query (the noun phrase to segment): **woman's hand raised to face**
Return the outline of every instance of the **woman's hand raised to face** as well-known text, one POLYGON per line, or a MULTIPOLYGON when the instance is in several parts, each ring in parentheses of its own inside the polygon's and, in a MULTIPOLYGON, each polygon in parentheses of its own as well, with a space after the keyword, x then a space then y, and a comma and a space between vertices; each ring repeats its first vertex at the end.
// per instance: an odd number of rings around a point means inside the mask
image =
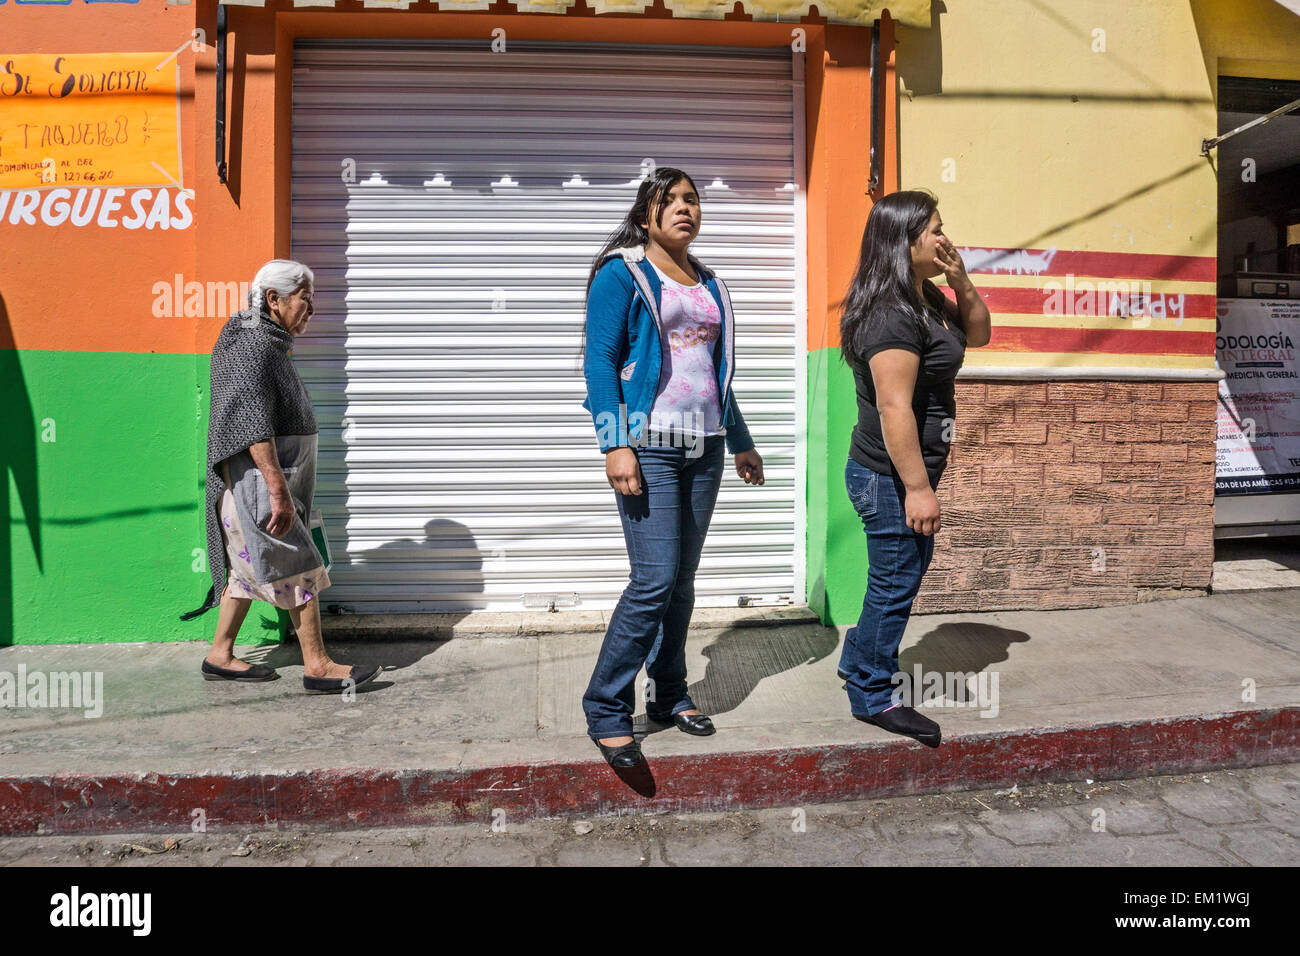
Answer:
POLYGON ((734 456, 737 473, 747 484, 763 485, 765 482, 762 459, 756 450, 752 449, 734 456))
POLYGON ((954 244, 946 236, 939 238, 935 263, 943 271, 948 285, 956 291, 963 288, 970 283, 963 261, 954 244))
POLYGON ((612 450, 606 454, 606 471, 608 483, 620 494, 635 496, 642 493, 639 463, 634 451, 628 447, 620 447, 612 450))

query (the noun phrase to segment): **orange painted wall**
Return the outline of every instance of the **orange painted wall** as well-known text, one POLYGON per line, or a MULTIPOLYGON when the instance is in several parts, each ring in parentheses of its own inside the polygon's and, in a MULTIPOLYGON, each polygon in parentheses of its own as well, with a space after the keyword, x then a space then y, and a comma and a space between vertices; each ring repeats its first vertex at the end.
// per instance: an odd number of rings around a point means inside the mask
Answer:
MULTIPOLYGON (((10 322, 0 346, 54 350, 207 353, 223 320, 153 316, 154 284, 181 274, 186 282, 247 282, 262 263, 289 251, 292 55, 294 38, 335 36, 488 38, 493 27, 504 27, 509 38, 530 40, 788 46, 795 24, 676 19, 660 13, 643 16, 545 15, 532 14, 296 11, 283 2, 270 8, 228 7, 226 122, 229 182, 219 183, 215 163, 216 1, 205 0, 189 8, 148 0, 140 5, 0 6, 4 52, 171 51, 182 45, 196 26, 204 31, 204 52, 182 51, 182 156, 185 186, 194 189, 193 224, 186 230, 140 231, 0 225, 8 253, 0 267, 0 292, 10 322), (48 278, 59 275, 61 297, 76 308, 50 308, 48 278)), ((826 319, 849 282, 871 197, 868 193, 869 29, 805 23, 807 112, 809 350, 838 344, 837 318, 826 319)), ((888 74, 886 189, 897 188, 892 55, 888 74)), ((885 18, 882 50, 892 49, 892 23, 885 18)))
MULTIPOLYGON (((195 223, 182 230, 132 230, 86 226, 9 225, 7 214, 0 224, 0 348, 134 352, 188 352, 194 347, 194 320, 154 317, 152 285, 161 280, 172 282, 177 271, 193 279, 195 223)), ((163 0, 150 0, 137 6, 81 4, 52 7, 6 4, 0 8, 0 54, 37 53, 159 52, 165 55, 190 40, 194 16, 188 7, 167 5, 163 0)), ((194 186, 193 123, 194 58, 188 44, 180 55, 181 154, 185 186, 194 186)))
MULTIPOLYGON (((196 247, 197 270, 204 280, 247 281, 264 260, 289 254, 290 209, 292 48, 297 37, 489 38, 492 28, 504 27, 508 39, 564 41, 786 46, 795 24, 673 19, 665 16, 520 15, 484 13, 426 14, 407 11, 319 12, 233 7, 228 10, 228 67, 231 72, 227 96, 229 184, 218 184, 214 161, 214 50, 198 58, 195 109, 202 120, 196 129, 199 234, 196 247)), ((837 321, 827 328, 828 307, 842 295, 851 276, 870 199, 866 191, 868 177, 869 29, 808 23, 798 25, 806 31, 809 350, 838 343, 837 321)), ((896 188, 895 103, 891 55, 886 94, 886 189, 896 188)), ((216 0, 204 0, 198 8, 198 26, 215 33, 216 0)), ((193 349, 205 352, 220 325, 200 330, 193 349)), ((892 50, 892 27, 886 19, 882 49, 892 50)))
MULTIPOLYGON (((815 50, 810 38, 807 75, 808 97, 808 352, 839 345, 839 312, 837 305, 846 292, 857 263, 863 229, 874 198, 868 191, 870 172, 870 30, 829 25, 819 39, 815 50)), ((885 17, 881 31, 881 57, 886 60, 884 181, 875 198, 897 189, 896 88, 893 61, 893 24, 885 17)))
MULTIPOLYGON (((107 455, 84 441, 18 448, 15 468, 20 491, 35 489, 19 511, 52 556, 39 568, 28 559, 33 546, 16 537, 14 570, 0 548, 0 613, 10 591, 64 604, 86 576, 138 612, 134 580, 165 581, 142 614, 170 621, 202 596, 190 557, 202 540, 201 483, 206 356, 226 316, 199 318, 154 317, 156 282, 247 283, 263 262, 290 249, 292 50, 296 37, 490 38, 491 29, 504 26, 510 39, 787 47, 797 26, 805 32, 808 344, 808 443, 808 580, 825 576, 828 525, 827 502, 844 497, 832 478, 847 432, 837 416, 852 405, 851 392, 833 389, 824 372, 838 342, 836 305, 851 277, 868 208, 870 29, 813 23, 755 23, 733 15, 722 21, 677 19, 655 10, 643 16, 594 16, 587 8, 564 16, 494 12, 454 14, 364 10, 348 0, 349 11, 294 10, 288 0, 272 0, 269 8, 228 7, 226 112, 228 183, 217 181, 215 128, 216 0, 172 6, 161 0, 119 5, 20 6, 0 4, 0 63, 4 53, 181 52, 181 151, 184 185, 195 191, 190 228, 165 231, 0 225, 0 349, 18 349, 9 363, 32 409, 102 435, 108 448, 145 448, 172 467, 163 476, 152 467, 146 481, 125 476, 101 502, 72 496, 65 486, 94 487, 107 455), (122 581, 70 564, 61 524, 43 524, 46 514, 97 518, 77 531, 76 548, 94 556, 131 539, 139 559, 121 566, 122 581), (94 414, 62 414, 53 399, 75 385, 97 396, 94 414), (208 46, 196 54, 187 44, 197 26, 208 46), (26 351, 43 352, 40 362, 22 358, 26 351), (196 593, 176 600, 194 582, 196 593)), ((37 643, 81 632, 98 641, 127 639, 110 619, 69 617, 56 635, 35 611, 1 626, 37 643)), ((887 59, 885 191, 897 188, 893 58, 887 59)), ((169 639, 199 637, 203 627, 179 628, 158 630, 169 639)), ((885 18, 882 50, 891 50, 892 25, 885 18)), ((825 582, 813 589, 824 604, 825 582)))

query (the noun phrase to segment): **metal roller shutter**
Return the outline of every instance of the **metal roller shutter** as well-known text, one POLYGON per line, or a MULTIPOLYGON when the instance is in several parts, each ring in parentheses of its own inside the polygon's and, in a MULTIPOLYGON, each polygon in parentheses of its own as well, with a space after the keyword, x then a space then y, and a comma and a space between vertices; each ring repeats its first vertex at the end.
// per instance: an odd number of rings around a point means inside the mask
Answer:
POLYGON ((789 50, 521 44, 495 54, 482 44, 351 41, 299 41, 293 76, 292 255, 316 271, 316 316, 295 347, 295 359, 315 402, 321 429, 317 506, 324 514, 334 553, 333 585, 323 602, 358 612, 518 610, 533 606, 612 608, 626 582, 628 568, 621 530, 588 413, 580 359, 585 281, 591 258, 625 213, 648 163, 684 167, 701 186, 704 225, 693 251, 728 281, 737 316, 735 392, 765 462, 766 486, 744 486, 730 461, 697 579, 698 606, 802 601, 803 551, 802 373, 803 295, 795 132, 802 91, 789 50))

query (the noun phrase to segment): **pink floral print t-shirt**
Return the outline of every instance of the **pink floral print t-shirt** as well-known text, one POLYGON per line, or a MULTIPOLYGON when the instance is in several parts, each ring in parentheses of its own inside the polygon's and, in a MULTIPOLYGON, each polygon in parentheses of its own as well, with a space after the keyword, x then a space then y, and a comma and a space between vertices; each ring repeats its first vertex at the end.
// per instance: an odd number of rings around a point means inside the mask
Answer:
POLYGON ((701 281, 689 287, 668 277, 647 258, 662 283, 660 315, 662 340, 662 360, 660 377, 648 429, 658 435, 661 442, 675 434, 690 437, 723 435, 714 353, 721 331, 721 315, 716 301, 701 281))

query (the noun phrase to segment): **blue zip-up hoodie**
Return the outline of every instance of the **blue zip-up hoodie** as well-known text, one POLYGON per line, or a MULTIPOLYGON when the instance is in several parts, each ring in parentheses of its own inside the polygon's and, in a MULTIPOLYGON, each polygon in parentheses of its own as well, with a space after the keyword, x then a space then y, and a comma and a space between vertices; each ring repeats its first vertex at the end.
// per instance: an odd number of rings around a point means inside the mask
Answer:
MULTIPOLYGON (((587 295, 584 371, 588 394, 582 405, 592 414, 601 452, 638 443, 644 436, 657 392, 662 362, 660 308, 662 283, 654 269, 646 266, 643 245, 611 251, 599 268, 587 295)), ((714 349, 714 363, 718 378, 718 395, 723 397, 721 424, 726 428, 726 446, 735 455, 755 447, 730 387, 734 369, 734 319, 729 295, 722 281, 692 256, 687 257, 717 303, 723 321, 719 340, 723 347, 714 349)))

